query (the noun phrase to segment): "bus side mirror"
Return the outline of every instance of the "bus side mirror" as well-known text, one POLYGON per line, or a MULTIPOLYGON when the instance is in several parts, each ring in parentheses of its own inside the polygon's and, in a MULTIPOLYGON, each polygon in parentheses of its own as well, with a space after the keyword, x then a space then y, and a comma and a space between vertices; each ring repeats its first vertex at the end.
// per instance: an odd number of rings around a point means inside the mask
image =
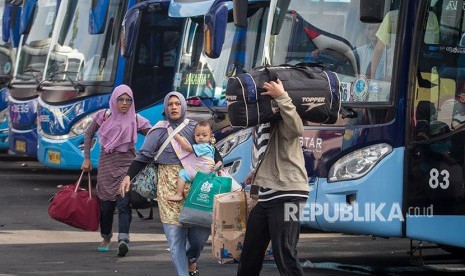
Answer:
POLYGON ((108 10, 109 8, 109 0, 92 0, 92 4, 91 8, 89 12, 89 23, 88 30, 89 34, 94 35, 100 34, 104 33, 106 21, 107 21, 108 10))
POLYGON ((366 23, 380 23, 383 21, 384 15, 385 0, 360 0, 360 21, 366 23))
POLYGON ((233 0, 233 13, 234 23, 236 27, 242 28, 246 28, 247 26, 247 18, 248 4, 248 0, 233 0))
POLYGON ((285 19, 288 9, 290 2, 290 0, 279 0, 275 9, 274 19, 275 18, 276 18, 273 22, 271 31, 271 35, 277 35, 279 34, 285 19))
POLYGON ((22 9, 22 1, 12 1, 12 9, 11 18, 9 26, 10 28, 10 40, 14 48, 18 47, 19 46, 20 38, 20 32, 19 34, 20 26, 20 20, 22 9))
POLYGON ((224 42, 228 17, 228 7, 226 1, 222 0, 216 0, 212 5, 204 17, 204 35, 205 55, 211 58, 217 58, 220 56, 224 42))
POLYGON ((37 6, 37 0, 24 0, 22 13, 21 14, 20 25, 20 29, 19 33, 22 34, 29 34, 32 25, 33 19, 33 15, 37 6))
POLYGON ((9 42, 10 38, 10 25, 12 13, 12 6, 11 2, 5 1, 2 18, 2 39, 5 43, 9 42))
POLYGON ((127 12, 125 16, 122 24, 121 45, 121 55, 125 58, 129 58, 134 50, 139 29, 141 16, 141 11, 138 9, 132 9, 127 12))

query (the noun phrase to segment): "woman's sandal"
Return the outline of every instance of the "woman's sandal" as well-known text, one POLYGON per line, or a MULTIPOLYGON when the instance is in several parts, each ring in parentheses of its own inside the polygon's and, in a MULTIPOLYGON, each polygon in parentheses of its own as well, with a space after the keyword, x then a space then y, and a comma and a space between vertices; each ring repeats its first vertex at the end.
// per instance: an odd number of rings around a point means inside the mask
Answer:
POLYGON ((189 272, 189 276, 199 276, 200 274, 199 275, 199 271, 197 268, 195 271, 189 272))
POLYGON ((199 272, 198 268, 197 263, 190 263, 189 261, 189 270, 192 270, 193 268, 193 271, 189 271, 189 276, 198 276, 200 275, 199 272))
POLYGON ((108 252, 110 248, 110 242, 107 243, 104 241, 100 243, 98 247, 98 252, 108 252))

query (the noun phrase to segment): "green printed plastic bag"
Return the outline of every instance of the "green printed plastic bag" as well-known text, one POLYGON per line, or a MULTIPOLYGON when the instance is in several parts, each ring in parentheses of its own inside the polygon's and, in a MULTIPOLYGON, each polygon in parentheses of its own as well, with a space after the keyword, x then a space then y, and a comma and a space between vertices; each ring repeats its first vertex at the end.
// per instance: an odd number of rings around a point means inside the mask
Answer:
POLYGON ((214 199, 215 195, 229 192, 231 191, 232 179, 229 177, 224 177, 218 176, 214 173, 206 173, 198 172, 193 181, 179 218, 179 221, 183 224, 201 226, 210 228, 212 223, 212 215, 214 199))

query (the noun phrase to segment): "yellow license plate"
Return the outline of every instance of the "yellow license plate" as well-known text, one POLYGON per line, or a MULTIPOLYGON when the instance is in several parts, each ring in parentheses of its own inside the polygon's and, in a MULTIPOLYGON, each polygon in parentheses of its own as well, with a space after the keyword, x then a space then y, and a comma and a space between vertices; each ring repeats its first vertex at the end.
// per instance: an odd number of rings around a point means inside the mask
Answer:
POLYGON ((50 151, 48 151, 48 160, 50 163, 59 164, 60 164, 60 159, 61 157, 60 152, 50 151))
POLYGON ((26 150, 26 142, 18 140, 16 140, 15 143, 15 147, 18 152, 24 152, 25 154, 26 150))

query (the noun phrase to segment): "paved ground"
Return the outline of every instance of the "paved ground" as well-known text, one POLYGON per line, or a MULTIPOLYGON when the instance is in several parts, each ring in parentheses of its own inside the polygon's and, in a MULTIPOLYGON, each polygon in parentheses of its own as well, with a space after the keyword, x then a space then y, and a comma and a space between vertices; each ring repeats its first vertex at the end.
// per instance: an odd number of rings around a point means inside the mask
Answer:
MULTIPOLYGON (((97 252, 96 247, 100 239, 99 233, 78 230, 53 220, 47 214, 49 199, 57 190, 57 186, 71 183, 76 180, 78 173, 62 171, 45 168, 33 160, 12 159, 0 154, 0 275, 164 275, 175 275, 166 243, 158 217, 158 209, 153 220, 141 220, 134 213, 131 235, 130 251, 125 258, 116 258, 116 243, 112 243, 112 250, 107 253, 97 252)), ((308 229, 303 229, 298 248, 300 258, 305 267, 305 274, 312 275, 439 275, 437 271, 432 271, 427 268, 410 264, 407 252, 410 242, 405 239, 374 239, 366 236, 347 235, 336 233, 323 233, 308 229)), ((211 258, 211 244, 208 242, 199 262, 201 275, 236 275, 237 264, 220 265, 211 258)), ((273 261, 266 261, 261 275, 279 275, 273 261)), ((448 257, 442 250, 434 249, 427 252, 427 259, 448 257)), ((144 214, 148 214, 147 210, 143 210, 144 214)))

